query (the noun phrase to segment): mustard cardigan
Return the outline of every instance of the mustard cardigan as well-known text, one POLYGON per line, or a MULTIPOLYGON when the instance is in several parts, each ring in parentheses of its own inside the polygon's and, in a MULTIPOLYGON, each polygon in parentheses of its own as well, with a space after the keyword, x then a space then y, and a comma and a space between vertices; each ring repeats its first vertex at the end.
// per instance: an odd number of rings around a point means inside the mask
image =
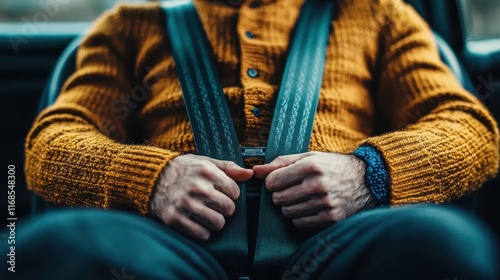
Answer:
MULTIPOLYGON (((391 204, 450 201, 478 188, 486 180, 496 174, 499 161, 497 124, 482 103, 464 90, 440 59, 429 28, 413 9, 399 0, 339 0, 339 14, 333 21, 321 94, 310 145, 310 151, 351 153, 361 145, 371 145, 379 151, 387 165, 390 178, 391 204)), ((195 146, 165 30, 162 11, 157 3, 137 5, 120 5, 97 20, 81 45, 77 58, 77 70, 67 81, 56 103, 38 116, 26 140, 26 172, 28 188, 55 204, 113 208, 128 208, 146 214, 153 187, 161 171, 170 160, 181 154, 195 152, 195 146)), ((194 1, 218 61, 218 70, 241 144, 247 146, 265 146, 285 61, 289 38, 303 0, 262 0, 259 5, 250 5, 248 0, 239 7, 228 7, 206 0, 194 1)))

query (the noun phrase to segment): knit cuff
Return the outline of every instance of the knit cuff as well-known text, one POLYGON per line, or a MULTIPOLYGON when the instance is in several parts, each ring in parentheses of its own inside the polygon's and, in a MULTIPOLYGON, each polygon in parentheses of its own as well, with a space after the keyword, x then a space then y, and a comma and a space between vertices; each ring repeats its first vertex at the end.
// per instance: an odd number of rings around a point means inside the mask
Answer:
POLYGON ((146 214, 149 209, 149 203, 154 186, 161 172, 170 160, 171 160, 180 154, 159 148, 147 146, 134 146, 130 145, 117 155, 107 170, 107 183, 110 187, 110 189, 107 207, 113 207, 112 203, 123 203, 134 206, 140 214, 146 214))
POLYGON ((385 164, 384 160, 381 154, 373 147, 368 145, 364 145, 356 149, 353 154, 361 159, 365 162, 367 166, 365 176, 365 181, 372 194, 383 204, 389 203, 389 193, 390 184, 388 178, 388 171, 385 164))

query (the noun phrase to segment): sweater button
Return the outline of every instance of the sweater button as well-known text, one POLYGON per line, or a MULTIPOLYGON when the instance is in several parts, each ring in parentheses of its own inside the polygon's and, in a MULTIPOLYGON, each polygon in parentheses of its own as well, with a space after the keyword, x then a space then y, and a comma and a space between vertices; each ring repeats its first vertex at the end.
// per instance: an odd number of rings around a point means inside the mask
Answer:
POLYGON ((248 76, 252 78, 254 78, 258 77, 258 71, 254 68, 249 68, 247 71, 248 76))
POLYGON ((256 8, 260 7, 261 3, 260 5, 260 2, 257 1, 253 1, 249 3, 249 7, 252 8, 256 8))
POLYGON ((261 116, 261 112, 259 108, 258 107, 254 107, 252 110, 252 114, 253 113, 255 117, 259 117, 261 116))
POLYGON ((245 34, 246 37, 250 39, 253 39, 255 36, 252 32, 248 31, 246 31, 245 34))

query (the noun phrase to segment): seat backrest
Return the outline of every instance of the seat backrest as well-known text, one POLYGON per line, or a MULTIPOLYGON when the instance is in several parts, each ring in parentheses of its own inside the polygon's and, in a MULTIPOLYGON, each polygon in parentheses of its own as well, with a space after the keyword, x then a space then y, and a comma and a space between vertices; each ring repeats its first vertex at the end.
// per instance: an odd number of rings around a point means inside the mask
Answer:
POLYGON ((433 32, 436 44, 437 44, 440 56, 443 62, 447 65, 464 88, 470 92, 475 95, 474 87, 470 78, 467 72, 462 64, 458 59, 454 52, 450 46, 443 37, 436 32, 433 32))
POLYGON ((47 84, 43 91, 39 105, 39 111, 41 111, 55 102, 61 90, 64 83, 75 70, 76 60, 76 55, 77 51, 82 39, 82 36, 79 36, 71 41, 65 49, 61 54, 51 74, 47 84))
MULTIPOLYGON (((55 102, 65 82, 75 70, 76 60, 76 54, 83 35, 72 40, 66 47, 58 59, 41 96, 38 107, 38 112, 40 112, 55 102)), ((40 214, 55 207, 51 203, 47 202, 37 195, 32 192, 31 205, 31 215, 40 214)))

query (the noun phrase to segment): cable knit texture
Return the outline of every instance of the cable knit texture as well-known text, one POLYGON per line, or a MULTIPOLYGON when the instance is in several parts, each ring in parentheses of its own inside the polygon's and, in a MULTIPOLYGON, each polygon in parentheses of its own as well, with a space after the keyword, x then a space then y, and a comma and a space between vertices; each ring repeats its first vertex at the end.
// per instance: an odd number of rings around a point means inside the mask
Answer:
MULTIPOLYGON (((455 199, 479 187, 486 180, 496 174, 498 167, 498 133, 496 124, 491 115, 479 101, 461 87, 452 74, 441 62, 429 28, 414 10, 399 0, 338 0, 338 14, 333 21, 321 94, 310 145, 310 151, 351 153, 361 145, 372 145, 382 154, 390 172, 391 203, 442 202, 455 199)), ((169 161, 181 154, 195 152, 195 147, 164 25, 164 17, 157 3, 137 5, 120 5, 97 20, 81 45, 77 59, 77 70, 68 80, 55 104, 42 112, 36 120, 26 142, 26 174, 29 188, 53 203, 108 208, 132 208, 141 213, 148 212, 148 203, 157 177, 169 161)), ((241 144, 247 146, 265 146, 284 65, 290 35, 299 13, 303 0, 262 0, 260 5, 252 5, 247 1, 238 7, 223 6, 219 1, 196 0, 196 5, 217 59, 218 69, 241 144), (258 72, 258 77, 249 77, 246 71, 254 67, 258 72), (260 116, 253 115, 254 107, 260 108, 260 116)))

